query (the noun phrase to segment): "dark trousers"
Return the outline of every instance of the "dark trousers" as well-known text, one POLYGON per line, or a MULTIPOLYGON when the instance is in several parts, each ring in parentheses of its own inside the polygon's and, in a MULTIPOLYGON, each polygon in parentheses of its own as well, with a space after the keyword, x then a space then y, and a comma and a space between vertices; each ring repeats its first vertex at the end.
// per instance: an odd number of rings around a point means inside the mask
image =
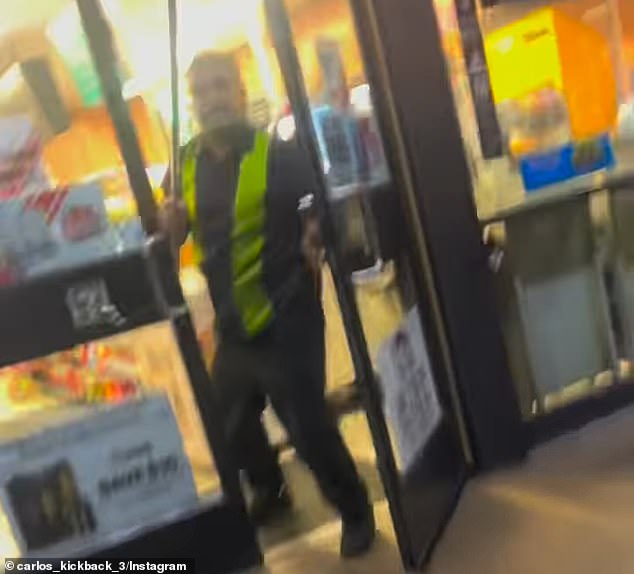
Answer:
POLYGON ((334 419, 329 415, 325 399, 325 357, 324 320, 321 308, 309 309, 304 308, 277 320, 271 330, 253 341, 241 342, 221 341, 217 352, 212 377, 219 392, 221 409, 224 416, 226 435, 238 466, 246 472, 248 480, 254 488, 267 491, 278 490, 283 483, 283 476, 275 452, 271 447, 262 424, 262 413, 268 399, 279 419, 285 427, 290 439, 298 454, 313 472, 324 496, 345 518, 353 519, 365 514, 368 503, 366 490, 358 475, 352 458, 344 443, 334 419))

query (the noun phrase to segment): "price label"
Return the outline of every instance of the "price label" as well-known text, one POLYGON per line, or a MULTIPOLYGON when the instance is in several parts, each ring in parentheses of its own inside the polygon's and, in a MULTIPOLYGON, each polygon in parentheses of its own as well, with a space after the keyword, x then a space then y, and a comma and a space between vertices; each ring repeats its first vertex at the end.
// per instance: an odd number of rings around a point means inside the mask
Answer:
POLYGON ((22 551, 34 555, 43 555, 52 550, 58 555, 75 550, 78 545, 139 528, 197 505, 197 496, 189 462, 184 452, 181 437, 168 400, 162 396, 154 396, 144 400, 89 412, 83 417, 62 418, 55 425, 50 421, 38 430, 30 428, 26 438, 0 446, 0 462, 4 455, 13 454, 12 464, 0 466, 0 501, 7 512, 12 529, 22 551))

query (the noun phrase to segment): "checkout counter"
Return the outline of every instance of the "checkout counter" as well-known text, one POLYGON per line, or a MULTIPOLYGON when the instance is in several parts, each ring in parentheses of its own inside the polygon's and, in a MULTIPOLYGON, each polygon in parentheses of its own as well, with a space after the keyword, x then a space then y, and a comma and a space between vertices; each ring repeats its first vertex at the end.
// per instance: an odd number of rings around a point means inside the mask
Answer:
POLYGON ((523 418, 527 421, 537 422, 554 414, 565 428, 566 409, 585 403, 590 405, 614 394, 634 395, 628 384, 631 380, 631 361, 634 357, 632 343, 634 312, 634 290, 632 220, 634 213, 633 181, 631 177, 603 174, 531 196, 519 205, 499 212, 482 221, 498 302, 503 333, 514 382, 523 418))
POLYGON ((507 156, 496 161, 506 164, 506 171, 491 167, 475 175, 489 184, 487 189, 476 187, 476 200, 494 284, 505 345, 522 418, 539 435, 544 428, 546 436, 599 415, 603 404, 607 410, 634 398, 634 390, 628 385, 634 351, 634 199, 632 178, 626 172, 632 152, 615 137, 618 113, 617 93, 608 40, 595 29, 560 6, 541 8, 499 28, 484 31, 484 41, 493 97, 507 147, 507 156), (507 172, 515 174, 514 186, 502 177, 507 172))

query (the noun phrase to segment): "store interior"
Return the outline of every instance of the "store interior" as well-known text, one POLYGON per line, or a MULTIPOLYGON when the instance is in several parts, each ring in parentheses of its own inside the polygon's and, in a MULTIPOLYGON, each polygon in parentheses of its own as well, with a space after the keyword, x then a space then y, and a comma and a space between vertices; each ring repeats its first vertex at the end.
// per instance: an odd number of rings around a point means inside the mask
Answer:
POLYGON ((623 233, 631 224, 629 200, 634 153, 632 134, 632 82, 634 66, 634 6, 626 0, 492 2, 476 11, 482 44, 464 42, 469 33, 469 14, 460 17, 453 2, 435 2, 455 101, 471 173, 475 204, 488 253, 509 361, 522 413, 529 422, 583 400, 602 397, 632 380, 629 261, 629 238, 623 233), (490 139, 492 133, 500 139, 499 152, 489 153, 497 144, 490 139), (491 108, 495 117, 486 125, 480 123, 491 108))
MULTIPOLYGON (((629 246, 630 183, 614 185, 615 178, 630 175, 634 150, 634 7, 629 0, 533 1, 506 3, 477 11, 482 39, 479 66, 471 67, 465 55, 464 34, 454 0, 434 0, 473 182, 474 199, 489 257, 506 345, 520 406, 526 420, 534 420, 589 396, 600 396, 632 381, 634 354, 634 257, 629 246), (485 157, 477 111, 492 100, 504 148, 496 157, 485 157), (487 89, 474 95, 474 75, 488 73, 487 89)), ((0 33, 0 290, 139 248, 146 239, 75 3, 69 0, 40 0, 34 3, 12 2, 3 4, 0 33), (76 220, 60 218, 74 206, 76 220)), ((404 322, 415 301, 398 202, 390 179, 348 0, 287 0, 286 4, 317 135, 345 271, 350 274, 371 359, 377 369, 382 348, 404 322)), ((182 440, 195 504, 218 494, 219 483, 171 327, 165 322, 0 370, 0 449, 16 446, 7 429, 20 421, 44 434, 70 413, 127 403, 143 397, 167 396, 182 440)), ((293 136, 295 127, 260 0, 183 0, 179 5, 178 61, 180 77, 180 138, 184 143, 196 133, 183 75, 196 52, 213 49, 233 53, 243 73, 251 122, 284 140, 293 136)), ((101 0, 114 36, 120 80, 157 202, 164 199, 160 184, 169 163, 173 114, 170 88, 168 14, 150 0, 101 0)), ((331 272, 324 267, 324 304, 326 318, 327 392, 346 441, 375 501, 384 498, 371 437, 354 383, 355 376, 331 272)), ((259 533, 266 549, 335 518, 321 500, 310 475, 296 458, 273 414, 267 410, 264 416, 271 439, 278 446, 297 506, 289 519, 259 533)), ((215 348, 212 308, 204 280, 194 266, 190 243, 181 251, 180 276, 204 360, 211 366, 215 348)), ((16 520, 0 514, 0 557, 25 552, 23 542, 10 533, 16 520)))

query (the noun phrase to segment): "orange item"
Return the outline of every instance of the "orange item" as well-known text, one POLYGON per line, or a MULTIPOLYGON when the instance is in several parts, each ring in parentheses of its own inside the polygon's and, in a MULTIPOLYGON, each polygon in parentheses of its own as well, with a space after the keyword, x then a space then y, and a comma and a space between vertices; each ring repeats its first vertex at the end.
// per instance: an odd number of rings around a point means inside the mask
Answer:
POLYGON ((180 253, 180 265, 181 269, 188 267, 191 267, 195 265, 194 248, 193 240, 190 236, 188 238, 181 248, 180 253))
POLYGON ((618 110, 616 82, 609 45, 606 39, 592 27, 553 8, 545 8, 532 13, 524 18, 488 34, 485 39, 486 55, 490 71, 493 94, 496 103, 523 98, 529 94, 547 88, 553 88, 562 94, 567 106, 572 137, 576 140, 594 137, 612 130, 616 122, 618 110))
MULTIPOLYGON (((57 184, 68 184, 75 183, 95 174, 123 168, 123 162, 112 123, 106 107, 90 109, 81 109, 73 115, 71 127, 65 132, 55 137, 45 146, 44 155, 48 173, 57 184)), ((128 105, 147 166, 154 164, 163 164, 168 162, 169 152, 167 142, 157 115, 153 114, 141 96, 130 99, 128 105)))

